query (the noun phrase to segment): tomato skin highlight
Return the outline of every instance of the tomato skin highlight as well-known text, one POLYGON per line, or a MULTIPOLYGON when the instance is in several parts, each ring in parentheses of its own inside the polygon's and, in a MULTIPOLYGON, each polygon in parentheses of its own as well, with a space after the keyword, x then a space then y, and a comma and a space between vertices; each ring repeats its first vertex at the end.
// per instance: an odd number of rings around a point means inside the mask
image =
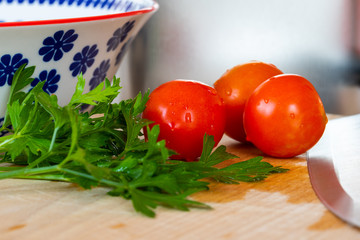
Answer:
POLYGON ((244 112, 244 127, 247 135, 248 141, 252 142, 256 147, 266 154, 274 157, 287 158, 296 156, 304 153, 317 143, 324 131, 328 120, 321 100, 315 88, 308 80, 301 76, 293 74, 283 74, 271 78, 259 85, 247 101, 244 112))
POLYGON ((224 133, 225 123, 225 109, 222 101, 215 89, 205 84, 196 81, 188 80, 175 80, 164 83, 152 91, 150 95, 144 111, 142 117, 155 122, 149 126, 151 127, 157 123, 160 127, 159 139, 165 139, 167 147, 177 152, 179 154, 171 157, 175 159, 183 159, 187 161, 195 161, 201 154, 205 132, 209 135, 213 135, 216 145, 220 141, 224 133))
POLYGON ((256 87, 269 78, 284 73, 274 65, 258 61, 252 61, 244 64, 237 65, 225 72, 214 84, 214 86, 220 96, 224 101, 226 112, 226 119, 225 134, 234 139, 241 142, 246 142, 246 136, 243 125, 243 114, 245 105, 247 100, 255 89, 256 87))

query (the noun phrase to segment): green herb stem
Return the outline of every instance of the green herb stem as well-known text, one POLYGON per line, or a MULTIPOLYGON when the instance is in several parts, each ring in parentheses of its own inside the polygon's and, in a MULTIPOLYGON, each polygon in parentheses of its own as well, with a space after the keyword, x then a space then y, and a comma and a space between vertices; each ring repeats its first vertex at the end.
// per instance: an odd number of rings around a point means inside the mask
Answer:
POLYGON ((59 130, 59 128, 57 127, 55 127, 54 130, 52 137, 50 146, 48 152, 50 152, 54 149, 53 148, 56 141, 57 134, 59 130))
POLYGON ((54 152, 46 152, 34 161, 30 163, 27 167, 29 169, 31 169, 35 167, 48 158, 54 154, 54 152))
POLYGON ((16 166, 12 166, 8 167, 0 167, 0 172, 11 171, 17 170, 25 168, 26 167, 16 166))
POLYGON ((4 152, 4 149, 6 152, 6 148, 1 148, 3 147, 15 140, 21 137, 19 134, 11 134, 13 135, 9 135, 12 137, 6 136, 2 138, 4 138, 8 137, 8 138, 0 142, 0 151, 3 152, 4 152))
POLYGON ((56 181, 67 182, 71 182, 71 179, 68 178, 63 176, 64 175, 52 174, 42 174, 40 175, 30 175, 14 177, 12 178, 21 179, 28 179, 39 180, 56 181))
POLYGON ((35 168, 29 168, 25 167, 20 169, 6 172, 0 172, 0 179, 13 178, 18 178, 16 177, 31 175, 48 173, 60 171, 57 165, 54 166, 45 167, 35 168))
POLYGON ((98 179, 91 175, 85 173, 72 170, 71 169, 61 168, 61 172, 62 171, 69 174, 76 176, 82 177, 93 181, 102 183, 108 186, 109 186, 117 188, 122 187, 126 187, 126 185, 122 183, 120 183, 105 179, 98 179))

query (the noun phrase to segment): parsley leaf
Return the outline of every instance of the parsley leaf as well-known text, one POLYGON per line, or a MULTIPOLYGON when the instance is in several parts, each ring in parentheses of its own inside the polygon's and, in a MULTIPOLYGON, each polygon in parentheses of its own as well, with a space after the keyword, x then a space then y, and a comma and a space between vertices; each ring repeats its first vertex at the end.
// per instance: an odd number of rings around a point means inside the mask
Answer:
POLYGON ((287 170, 262 161, 260 157, 240 162, 221 168, 216 167, 219 163, 238 157, 227 152, 225 146, 220 146, 213 150, 215 144, 213 136, 204 135, 203 152, 198 162, 182 162, 168 159, 175 152, 167 148, 164 140, 158 140, 160 130, 158 126, 149 129, 150 122, 140 118, 149 97, 149 91, 144 94, 139 93, 134 99, 129 99, 116 103, 112 102, 120 92, 120 80, 114 77, 111 82, 107 79, 90 92, 84 93, 85 79, 80 74, 73 96, 67 105, 59 106, 56 95, 49 95, 42 90, 44 83, 40 83, 29 92, 21 91, 32 82, 33 67, 22 66, 15 74, 9 97, 5 119, 0 131, 7 130, 10 134, 0 137, 0 163, 6 163, 6 166, 0 166, 0 179, 13 178, 52 180, 76 183, 87 190, 93 187, 105 187, 110 189, 108 195, 119 196, 132 201, 135 210, 149 217, 154 217, 156 207, 160 205, 188 212, 190 207, 209 208, 206 204, 188 199, 191 194, 208 189, 209 179, 226 183, 238 183, 242 181, 257 181, 265 179, 269 174, 283 172, 287 170), (144 141, 143 128, 147 131, 148 140, 144 141), (89 105, 93 107, 87 112, 81 111, 89 105))

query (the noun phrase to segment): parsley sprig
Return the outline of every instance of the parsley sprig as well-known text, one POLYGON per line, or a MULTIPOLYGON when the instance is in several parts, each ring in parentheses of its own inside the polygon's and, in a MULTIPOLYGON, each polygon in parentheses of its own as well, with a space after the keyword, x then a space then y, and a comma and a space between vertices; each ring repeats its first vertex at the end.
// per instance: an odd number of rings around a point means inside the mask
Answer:
POLYGON ((59 107, 56 95, 49 95, 42 90, 43 83, 39 83, 30 91, 24 93, 23 89, 33 81, 31 77, 35 68, 22 66, 14 76, 4 121, 0 131, 9 131, 8 135, 0 137, 0 179, 14 178, 52 180, 76 183, 86 189, 99 186, 109 188, 108 195, 119 196, 132 201, 135 210, 151 217, 155 216, 155 208, 160 205, 187 211, 191 207, 209 207, 205 204, 188 198, 193 193, 208 189, 210 180, 236 184, 240 181, 251 182, 265 179, 269 174, 283 172, 287 169, 275 167, 258 157, 221 168, 215 166, 221 162, 238 157, 227 152, 225 146, 220 146, 213 150, 214 140, 212 136, 204 136, 203 152, 198 162, 171 161, 168 157, 175 153, 165 146, 165 140, 158 141, 159 127, 149 128, 149 121, 141 119, 140 115, 144 109, 149 96, 149 91, 143 95, 140 93, 133 99, 124 100, 119 103, 113 103, 121 88, 119 79, 114 77, 111 82, 107 79, 90 92, 84 93, 85 81, 80 74, 75 91, 69 103, 59 107), (148 132, 148 141, 144 140, 142 133, 144 127, 148 132), (89 112, 81 111, 86 105, 94 105, 89 112))

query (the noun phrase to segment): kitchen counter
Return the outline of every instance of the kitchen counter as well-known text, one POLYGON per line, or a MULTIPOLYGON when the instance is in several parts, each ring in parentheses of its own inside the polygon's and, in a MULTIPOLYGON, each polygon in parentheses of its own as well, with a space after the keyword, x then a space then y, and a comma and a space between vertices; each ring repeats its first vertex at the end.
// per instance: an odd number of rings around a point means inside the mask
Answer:
MULTIPOLYGON (((192 195, 193 199, 204 202, 210 205, 213 209, 193 209, 189 212, 185 212, 159 207, 155 219, 145 217, 135 212, 132 207, 131 202, 118 197, 113 197, 106 195, 106 189, 100 188, 90 190, 84 190, 73 184, 43 181, 10 179, 0 181, 0 214, 1 218, 0 235, 0 240, 32 239, 36 240, 47 239, 57 240, 64 239, 100 239, 104 240, 115 239, 220 239, 360 239, 360 230, 350 226, 335 217, 320 203, 312 189, 308 176, 305 155, 290 159, 275 159, 264 156, 264 160, 276 166, 282 166, 291 170, 285 173, 271 175, 264 181, 252 183, 241 183, 237 185, 229 185, 217 183, 211 183, 210 190, 192 195)), ((251 145, 237 143, 225 136, 221 143, 227 146, 228 151, 240 156, 233 161, 245 160, 262 154, 251 145)))

